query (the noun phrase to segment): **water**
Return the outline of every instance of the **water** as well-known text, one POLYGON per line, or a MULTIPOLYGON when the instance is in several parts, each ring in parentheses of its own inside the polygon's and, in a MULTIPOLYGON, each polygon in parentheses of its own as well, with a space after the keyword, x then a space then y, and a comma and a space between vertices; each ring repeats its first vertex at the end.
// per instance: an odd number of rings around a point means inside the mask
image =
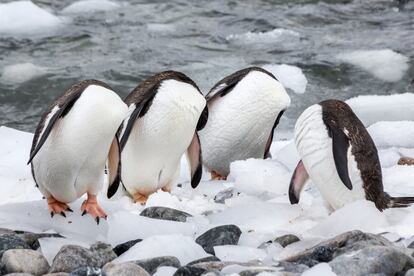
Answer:
POLYGON ((305 0, 287 1, 282 0, 244 1, 229 0, 199 1, 123 1, 118 9, 110 11, 70 15, 62 14, 62 9, 75 1, 38 0, 33 2, 66 21, 64 26, 51 32, 33 35, 14 35, 0 34, 0 73, 5 66, 18 63, 30 63, 43 68, 43 74, 24 82, 13 83, 0 78, 0 124, 26 131, 34 130, 42 112, 50 102, 72 84, 82 79, 95 78, 108 82, 123 98, 145 78, 156 72, 171 69, 181 71, 193 78, 205 94, 221 78, 245 66, 284 63, 301 67, 308 80, 307 93, 301 94, 290 93, 292 105, 281 122, 280 130, 291 129, 300 112, 309 105, 328 98, 346 99, 359 94, 387 94, 414 91, 414 70, 412 64, 414 53, 414 2, 410 2, 401 10, 392 0, 318 1, 305 0), (396 82, 385 82, 354 66, 340 62, 336 56, 346 51, 390 48, 408 57, 410 68, 401 80, 396 82), (268 32, 280 27, 298 33, 298 37, 290 34, 281 37, 263 36, 249 40, 244 34, 248 32, 268 32))

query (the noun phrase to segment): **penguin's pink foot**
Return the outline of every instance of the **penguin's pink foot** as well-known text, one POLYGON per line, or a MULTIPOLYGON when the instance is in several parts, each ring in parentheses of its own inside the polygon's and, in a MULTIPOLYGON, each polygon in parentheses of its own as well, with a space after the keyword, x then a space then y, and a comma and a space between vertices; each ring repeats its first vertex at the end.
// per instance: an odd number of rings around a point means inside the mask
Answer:
POLYGON ((398 165, 414 165, 414 158, 406 157, 401 157, 398 162, 398 165))
POLYGON ((138 203, 142 205, 145 205, 148 199, 148 196, 140 194, 141 193, 136 193, 133 195, 133 199, 135 203, 138 203))
POLYGON ((227 178, 227 176, 223 176, 218 173, 215 171, 211 171, 211 180, 226 180, 227 178))
POLYGON ((92 195, 88 193, 88 195, 87 200, 84 201, 81 206, 82 216, 88 213, 89 214, 93 217, 94 217, 97 223, 98 225, 101 217, 102 218, 106 219, 107 217, 106 213, 102 209, 97 202, 97 199, 95 195, 92 195))
POLYGON ((47 198, 48 208, 48 209, 50 212, 52 218, 54 215, 55 214, 59 214, 63 216, 64 217, 66 217, 65 212, 65 211, 72 212, 73 212, 67 204, 59 201, 57 200, 52 196, 51 196, 47 198))

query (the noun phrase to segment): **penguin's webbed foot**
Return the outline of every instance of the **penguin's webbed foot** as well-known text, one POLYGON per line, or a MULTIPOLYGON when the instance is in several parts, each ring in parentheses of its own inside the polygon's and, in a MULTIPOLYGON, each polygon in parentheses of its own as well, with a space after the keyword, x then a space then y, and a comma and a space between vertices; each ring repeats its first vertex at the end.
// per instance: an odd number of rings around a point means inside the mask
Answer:
POLYGON ((213 171, 215 170, 211 171, 211 180, 227 180, 227 176, 223 176, 215 171, 213 171))
POLYGON ((97 223, 98 225, 100 221, 100 217, 106 219, 107 217, 106 213, 103 210, 99 205, 97 201, 97 199, 95 195, 88 194, 88 199, 83 202, 81 207, 82 215, 83 216, 88 213, 89 214, 93 217, 94 217, 97 223))
POLYGON ((141 193, 136 193, 133 195, 133 199, 135 203, 138 203, 142 205, 145 205, 148 199, 148 196, 140 194, 141 193))
POLYGON ((61 202, 57 200, 52 196, 51 196, 47 199, 48 205, 48 209, 52 218, 55 214, 59 214, 64 217, 66 218, 66 216, 65 211, 72 212, 73 212, 69 206, 65 203, 61 202))

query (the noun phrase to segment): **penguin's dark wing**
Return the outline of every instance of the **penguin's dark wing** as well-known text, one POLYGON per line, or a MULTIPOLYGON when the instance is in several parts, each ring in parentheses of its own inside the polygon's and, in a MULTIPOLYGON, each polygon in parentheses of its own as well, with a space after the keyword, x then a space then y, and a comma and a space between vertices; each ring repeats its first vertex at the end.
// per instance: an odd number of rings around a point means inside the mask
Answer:
POLYGON ((191 184, 192 188, 196 188, 198 185, 201 179, 202 175, 202 156, 200 142, 197 132, 195 132, 192 140, 188 148, 186 153, 188 162, 190 168, 191 180, 191 184))
POLYGON ((280 120, 282 116, 285 111, 286 110, 282 110, 278 115, 274 124, 271 131, 270 135, 266 144, 264 155, 264 159, 269 158, 271 157, 270 150, 271 144, 273 140, 274 131, 277 126, 278 125, 280 120))
POLYGON ((81 95, 84 90, 90 85, 97 85, 102 86, 108 89, 112 90, 108 85, 100 81, 94 80, 84 80, 74 85, 68 89, 65 93, 49 106, 48 110, 43 114, 39 124, 36 129, 33 141, 29 160, 27 164, 31 163, 33 159, 45 142, 57 121, 65 116, 69 112, 81 95))
POLYGON ((108 176, 109 176, 107 196, 110 198, 115 194, 119 187, 119 185, 121 181, 120 177, 121 177, 121 154, 118 136, 117 133, 111 144, 108 156, 108 176))
POLYGON ((207 123, 209 114, 208 107, 207 105, 206 105, 201 114, 197 124, 196 129, 198 131, 203 129, 207 123))
POLYGON ((297 165, 292 176, 291 181, 289 187, 289 199, 291 203, 292 204, 296 204, 299 202, 300 194, 309 178, 308 172, 306 170, 302 161, 303 160, 300 160, 297 165))
POLYGON ((232 91, 235 86, 249 73, 252 71, 259 71, 267 74, 273 78, 276 79, 274 75, 267 71, 259 67, 250 67, 238 71, 224 78, 214 85, 213 87, 206 96, 207 103, 211 101, 219 96, 223 97, 231 91, 232 91))
POLYGON ((335 124, 328 120, 324 122, 328 130, 328 134, 332 139, 332 148, 335 165, 339 176, 341 180, 348 189, 352 191, 352 183, 349 177, 348 166, 348 150, 350 146, 350 141, 344 130, 340 128, 335 124))

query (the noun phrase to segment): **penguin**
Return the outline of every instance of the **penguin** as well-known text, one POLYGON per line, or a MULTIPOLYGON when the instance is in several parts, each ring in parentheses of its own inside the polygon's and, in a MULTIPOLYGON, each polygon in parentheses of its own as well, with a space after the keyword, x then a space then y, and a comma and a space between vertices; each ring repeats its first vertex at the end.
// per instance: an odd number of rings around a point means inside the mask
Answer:
POLYGON ((126 105, 110 86, 98 80, 84 80, 72 86, 49 106, 43 115, 35 131, 28 163, 31 167, 32 175, 36 185, 47 200, 49 210, 53 218, 55 213, 66 217, 65 211, 73 212, 68 204, 76 200, 86 193, 87 197, 81 207, 82 215, 88 213, 93 216, 98 224, 100 218, 108 217, 97 202, 97 194, 102 190, 104 170, 107 162, 109 181, 109 186, 118 186, 120 180, 119 176, 120 170, 120 150, 117 132, 120 126, 127 115, 128 109, 126 105))
POLYGON ((169 192, 179 176, 181 156, 186 152, 191 172, 191 185, 194 189, 199 184, 202 174, 202 158, 200 142, 197 131, 203 128, 208 118, 208 111, 206 107, 206 101, 195 82, 183 73, 174 71, 164 71, 148 78, 138 86, 126 97, 125 101, 129 108, 130 116, 125 120, 120 142, 122 167, 121 172, 122 183, 127 191, 136 203, 145 204, 149 195, 160 189, 169 192))
POLYGON ((211 180, 225 180, 230 172, 230 163, 237 160, 242 160, 250 158, 270 158, 269 150, 273 139, 273 133, 283 114, 290 104, 290 98, 285 89, 272 73, 258 67, 250 67, 238 71, 228 76, 216 83, 206 96, 209 113, 209 119, 205 127, 200 133, 200 137, 203 154, 203 162, 211 174, 211 180))
POLYGON ((307 108, 300 116, 295 125, 294 138, 297 150, 301 158, 292 176, 289 188, 289 198, 292 205, 298 203, 300 194, 309 177, 318 189, 331 210, 336 210, 353 201, 365 199, 374 202, 377 209, 381 211, 387 208, 404 207, 410 206, 414 201, 414 197, 393 197, 386 193, 383 187, 381 166, 376 147, 368 132, 360 120, 346 103, 338 100, 326 100, 307 108))

